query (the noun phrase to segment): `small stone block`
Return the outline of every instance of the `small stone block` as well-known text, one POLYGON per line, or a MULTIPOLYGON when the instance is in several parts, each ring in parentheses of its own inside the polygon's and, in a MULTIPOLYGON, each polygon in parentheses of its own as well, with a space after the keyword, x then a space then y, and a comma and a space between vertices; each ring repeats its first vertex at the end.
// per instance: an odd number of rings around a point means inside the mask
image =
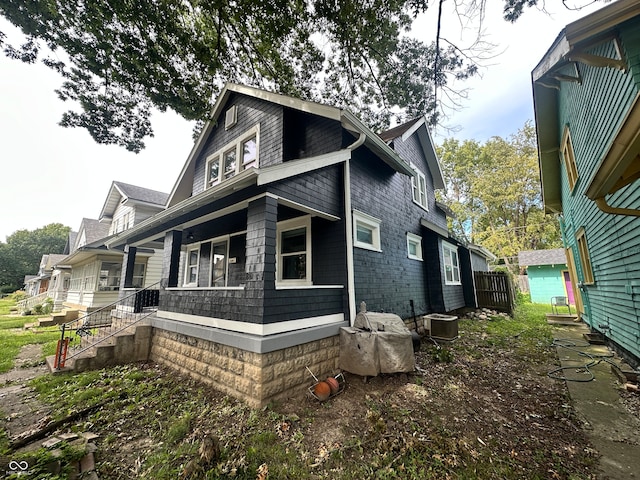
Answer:
POLYGON ((87 443, 85 448, 87 453, 92 453, 96 452, 98 448, 97 447, 95 444, 90 442, 91 443, 87 443))
POLYGON ((59 439, 60 438, 64 440, 73 440, 78 438, 78 436, 76 433, 68 432, 69 433, 64 433, 59 435, 59 439))
POLYGON ((95 470, 95 464, 94 455, 93 453, 89 453, 83 457, 80 461, 80 472, 86 472, 95 470))
POLYGON ((79 434, 81 435, 80 436, 86 440, 89 441, 93 440, 99 437, 99 435, 92 432, 83 432, 79 434))
POLYGON ((626 383, 626 385, 625 386, 627 391, 637 393, 639 392, 639 386, 631 383, 626 383))
POLYGON ((42 443, 43 448, 51 448, 57 445, 62 442, 62 440, 56 437, 51 437, 42 443))

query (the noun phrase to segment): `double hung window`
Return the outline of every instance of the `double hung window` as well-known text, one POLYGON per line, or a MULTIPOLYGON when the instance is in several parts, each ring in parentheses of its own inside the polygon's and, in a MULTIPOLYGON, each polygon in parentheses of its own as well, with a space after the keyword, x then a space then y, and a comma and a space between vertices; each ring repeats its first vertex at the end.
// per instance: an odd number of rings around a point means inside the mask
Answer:
POLYGON ((281 222, 277 225, 277 279, 281 284, 311 285, 311 225, 310 216, 303 217, 281 222))
POLYGON ((205 188, 211 187, 231 178, 249 168, 258 167, 258 149, 259 127, 257 126, 251 129, 235 140, 231 142, 207 158, 206 175, 206 183, 205 188))
POLYGON ((458 254, 457 248, 452 245, 442 242, 445 273, 445 284, 450 285, 457 285, 461 284, 460 277, 460 272, 458 254))

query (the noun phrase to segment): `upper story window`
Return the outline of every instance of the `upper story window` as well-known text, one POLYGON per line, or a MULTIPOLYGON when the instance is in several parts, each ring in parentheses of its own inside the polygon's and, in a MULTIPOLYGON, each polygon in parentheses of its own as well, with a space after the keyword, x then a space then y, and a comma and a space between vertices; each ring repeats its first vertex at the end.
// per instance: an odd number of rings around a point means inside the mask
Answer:
POLYGON ((353 210, 353 236, 354 246, 380 252, 381 250, 380 229, 381 221, 376 218, 359 211, 353 210))
POLYGON ((411 178, 412 186, 412 197, 414 202, 423 208, 428 211, 427 194, 427 184, 425 175, 421 172, 412 164, 412 166, 417 173, 411 178))
POLYGON ((569 127, 565 126, 561 148, 563 158, 567 175, 570 192, 571 190, 572 192, 578 179, 578 173, 574 151, 570 133, 569 127))
POLYGON ((589 252, 584 228, 580 228, 576 233, 576 239, 583 275, 583 282, 586 284, 594 284, 594 279, 590 256, 589 252))
POLYGON ((205 188, 209 188, 229 179, 247 169, 258 166, 259 130, 259 125, 257 125, 207 158, 206 167, 206 183, 205 188))
POLYGON ((461 285, 458 252, 457 248, 452 245, 442 242, 444 262, 445 274, 445 284, 450 285, 461 285))
POLYGON ((311 285, 311 220, 309 216, 305 216, 300 218, 279 222, 277 226, 277 281, 282 284, 303 285, 311 285))

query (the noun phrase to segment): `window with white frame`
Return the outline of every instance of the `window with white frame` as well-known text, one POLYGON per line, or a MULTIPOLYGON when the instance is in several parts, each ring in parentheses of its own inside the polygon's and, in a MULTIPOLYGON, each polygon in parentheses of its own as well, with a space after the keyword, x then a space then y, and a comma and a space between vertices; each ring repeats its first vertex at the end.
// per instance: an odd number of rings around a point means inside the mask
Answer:
POLYGON ((281 222, 277 224, 277 281, 283 284, 302 285, 311 285, 311 220, 309 216, 303 217, 281 222))
POLYGON ((450 285, 458 285, 461 283, 460 278, 460 272, 458 255, 458 251, 456 247, 452 245, 443 242, 442 247, 443 247, 443 251, 445 274, 445 284, 450 285))
POLYGON ((195 248, 190 248, 187 250, 186 263, 184 284, 191 286, 196 286, 198 281, 199 252, 199 245, 195 248))
POLYGON ((211 271, 211 275, 210 286, 215 287, 225 287, 227 284, 228 241, 212 242, 211 271))
POLYGON ((101 262, 100 273, 98 284, 98 290, 103 291, 112 291, 119 290, 122 264, 118 262, 101 262))
POLYGON ((144 284, 145 276, 145 264, 135 263, 132 278, 132 287, 137 288, 143 288, 144 284))
POLYGON ((426 210, 428 210, 427 195, 427 184, 425 175, 422 173, 412 164, 412 168, 415 170, 416 174, 411 178, 412 186, 412 197, 414 202, 426 210))
POLYGON ((408 258, 423 261, 422 250, 422 239, 420 236, 407 232, 407 248, 408 258))
POLYGON ((355 210, 353 212, 353 236, 354 246, 376 251, 381 251, 380 230, 381 221, 378 219, 362 212, 355 210))
POLYGON ((231 178, 249 168, 258 167, 258 150, 259 126, 257 125, 232 142, 231 142, 207 158, 206 169, 206 181, 205 188, 211 187, 231 178))

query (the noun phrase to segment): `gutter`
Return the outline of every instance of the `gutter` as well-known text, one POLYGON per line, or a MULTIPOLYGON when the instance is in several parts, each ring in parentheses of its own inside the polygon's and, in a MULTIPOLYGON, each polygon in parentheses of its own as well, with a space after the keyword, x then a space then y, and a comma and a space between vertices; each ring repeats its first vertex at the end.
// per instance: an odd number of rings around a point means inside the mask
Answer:
MULTIPOLYGON (((353 326, 356 315, 355 280, 355 273, 353 249, 353 229, 352 214, 350 181, 350 158, 347 158, 344 163, 344 179, 345 185, 344 189, 345 201, 345 218, 347 267, 347 281, 349 316, 350 325, 353 326)), ((361 132, 358 139, 345 149, 351 152, 364 144, 366 136, 365 133, 361 132)))

